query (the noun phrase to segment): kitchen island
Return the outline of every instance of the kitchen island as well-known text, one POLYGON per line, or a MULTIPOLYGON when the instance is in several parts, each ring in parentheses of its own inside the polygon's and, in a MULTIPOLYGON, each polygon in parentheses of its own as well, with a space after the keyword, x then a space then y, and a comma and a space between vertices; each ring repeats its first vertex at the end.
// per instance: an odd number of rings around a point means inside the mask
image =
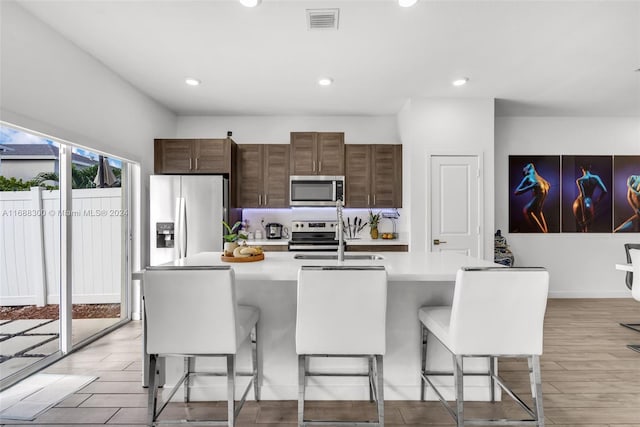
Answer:
MULTIPOLYGON (((417 313, 421 305, 451 304, 456 271, 463 266, 496 266, 491 262, 453 253, 387 252, 378 254, 382 259, 364 260, 323 260, 295 259, 296 254, 289 252, 265 253, 265 261, 236 263, 222 262, 219 253, 206 252, 176 261, 165 265, 189 266, 231 265, 235 273, 238 303, 257 306, 260 310, 259 334, 260 338, 259 356, 262 367, 262 400, 297 400, 297 356, 295 351, 296 287, 298 269, 304 265, 384 265, 388 273, 387 350, 384 360, 385 400, 418 400, 420 390, 420 337, 417 313)), ((308 379, 307 395, 309 399, 369 399, 366 379, 341 377, 308 379)), ((192 391, 194 399, 213 400, 224 399, 226 383, 219 379, 213 385, 210 378, 196 378, 192 391)), ((366 362, 355 359, 312 360, 312 369, 319 372, 329 367, 333 370, 366 370, 366 362)), ((465 397, 469 400, 487 400, 489 396, 488 382, 481 378, 471 378, 466 382, 465 397)), ((434 369, 448 369, 451 364, 451 357, 438 343, 429 341, 429 364, 434 369)), ((182 360, 170 360, 166 363, 167 385, 180 375, 182 360)), ((239 357, 238 371, 249 369, 248 347, 239 357)), ((466 363, 464 367, 471 370, 486 369, 485 359, 466 363)), ((373 255, 369 253, 350 252, 344 255, 373 255)), ((450 378, 443 378, 441 384, 451 383, 450 378)), ((218 365, 211 363, 211 369, 223 365, 218 365)), ((426 398, 435 399, 429 392, 426 398)))

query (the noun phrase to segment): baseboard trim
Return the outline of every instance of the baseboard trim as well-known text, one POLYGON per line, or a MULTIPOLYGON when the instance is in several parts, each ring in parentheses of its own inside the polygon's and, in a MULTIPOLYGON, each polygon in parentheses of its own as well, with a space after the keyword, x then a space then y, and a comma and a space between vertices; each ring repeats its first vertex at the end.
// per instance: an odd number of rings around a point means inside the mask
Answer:
POLYGON ((602 291, 556 291, 550 290, 548 294, 549 298, 568 299, 575 298, 588 298, 592 299, 603 298, 632 298, 629 290, 611 291, 604 292, 602 291))

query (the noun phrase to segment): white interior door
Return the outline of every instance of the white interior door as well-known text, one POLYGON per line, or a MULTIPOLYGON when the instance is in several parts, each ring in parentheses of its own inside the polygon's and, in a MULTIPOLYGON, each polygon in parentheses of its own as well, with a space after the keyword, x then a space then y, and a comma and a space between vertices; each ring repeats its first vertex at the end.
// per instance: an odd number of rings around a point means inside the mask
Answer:
POLYGON ((471 155, 467 156, 434 156, 430 158, 431 174, 430 182, 431 194, 431 207, 430 211, 431 233, 431 252, 454 252, 476 257, 482 257, 480 225, 480 192, 479 157, 471 155))

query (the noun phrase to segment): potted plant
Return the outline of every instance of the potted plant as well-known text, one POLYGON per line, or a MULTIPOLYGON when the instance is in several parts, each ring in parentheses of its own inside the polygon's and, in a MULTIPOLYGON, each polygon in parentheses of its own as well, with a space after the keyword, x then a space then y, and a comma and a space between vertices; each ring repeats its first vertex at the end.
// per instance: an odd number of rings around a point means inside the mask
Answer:
POLYGON ((232 256, 234 249, 238 246, 237 239, 247 239, 246 235, 240 232, 240 228, 242 227, 242 221, 237 221, 232 227, 223 220, 223 224, 228 234, 224 234, 223 237, 225 241, 224 246, 224 256, 232 256))
POLYGON ((380 220, 381 214, 380 212, 379 212, 375 214, 370 210, 369 211, 369 215, 368 222, 370 226, 370 235, 372 239, 378 239, 378 224, 380 220))

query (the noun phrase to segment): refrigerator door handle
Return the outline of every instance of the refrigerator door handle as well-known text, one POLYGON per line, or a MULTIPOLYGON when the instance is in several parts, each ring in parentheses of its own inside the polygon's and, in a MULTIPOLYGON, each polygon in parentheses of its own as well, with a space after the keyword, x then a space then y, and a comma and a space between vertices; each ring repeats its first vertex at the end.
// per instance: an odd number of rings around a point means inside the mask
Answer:
POLYGON ((186 218, 186 202, 184 198, 180 198, 180 241, 180 248, 181 252, 180 254, 180 258, 186 257, 187 253, 187 241, 186 218))
POLYGON ((177 255, 176 260, 184 257, 185 250, 184 249, 185 242, 184 229, 184 199, 180 197, 176 198, 175 211, 175 246, 177 251, 177 255))

